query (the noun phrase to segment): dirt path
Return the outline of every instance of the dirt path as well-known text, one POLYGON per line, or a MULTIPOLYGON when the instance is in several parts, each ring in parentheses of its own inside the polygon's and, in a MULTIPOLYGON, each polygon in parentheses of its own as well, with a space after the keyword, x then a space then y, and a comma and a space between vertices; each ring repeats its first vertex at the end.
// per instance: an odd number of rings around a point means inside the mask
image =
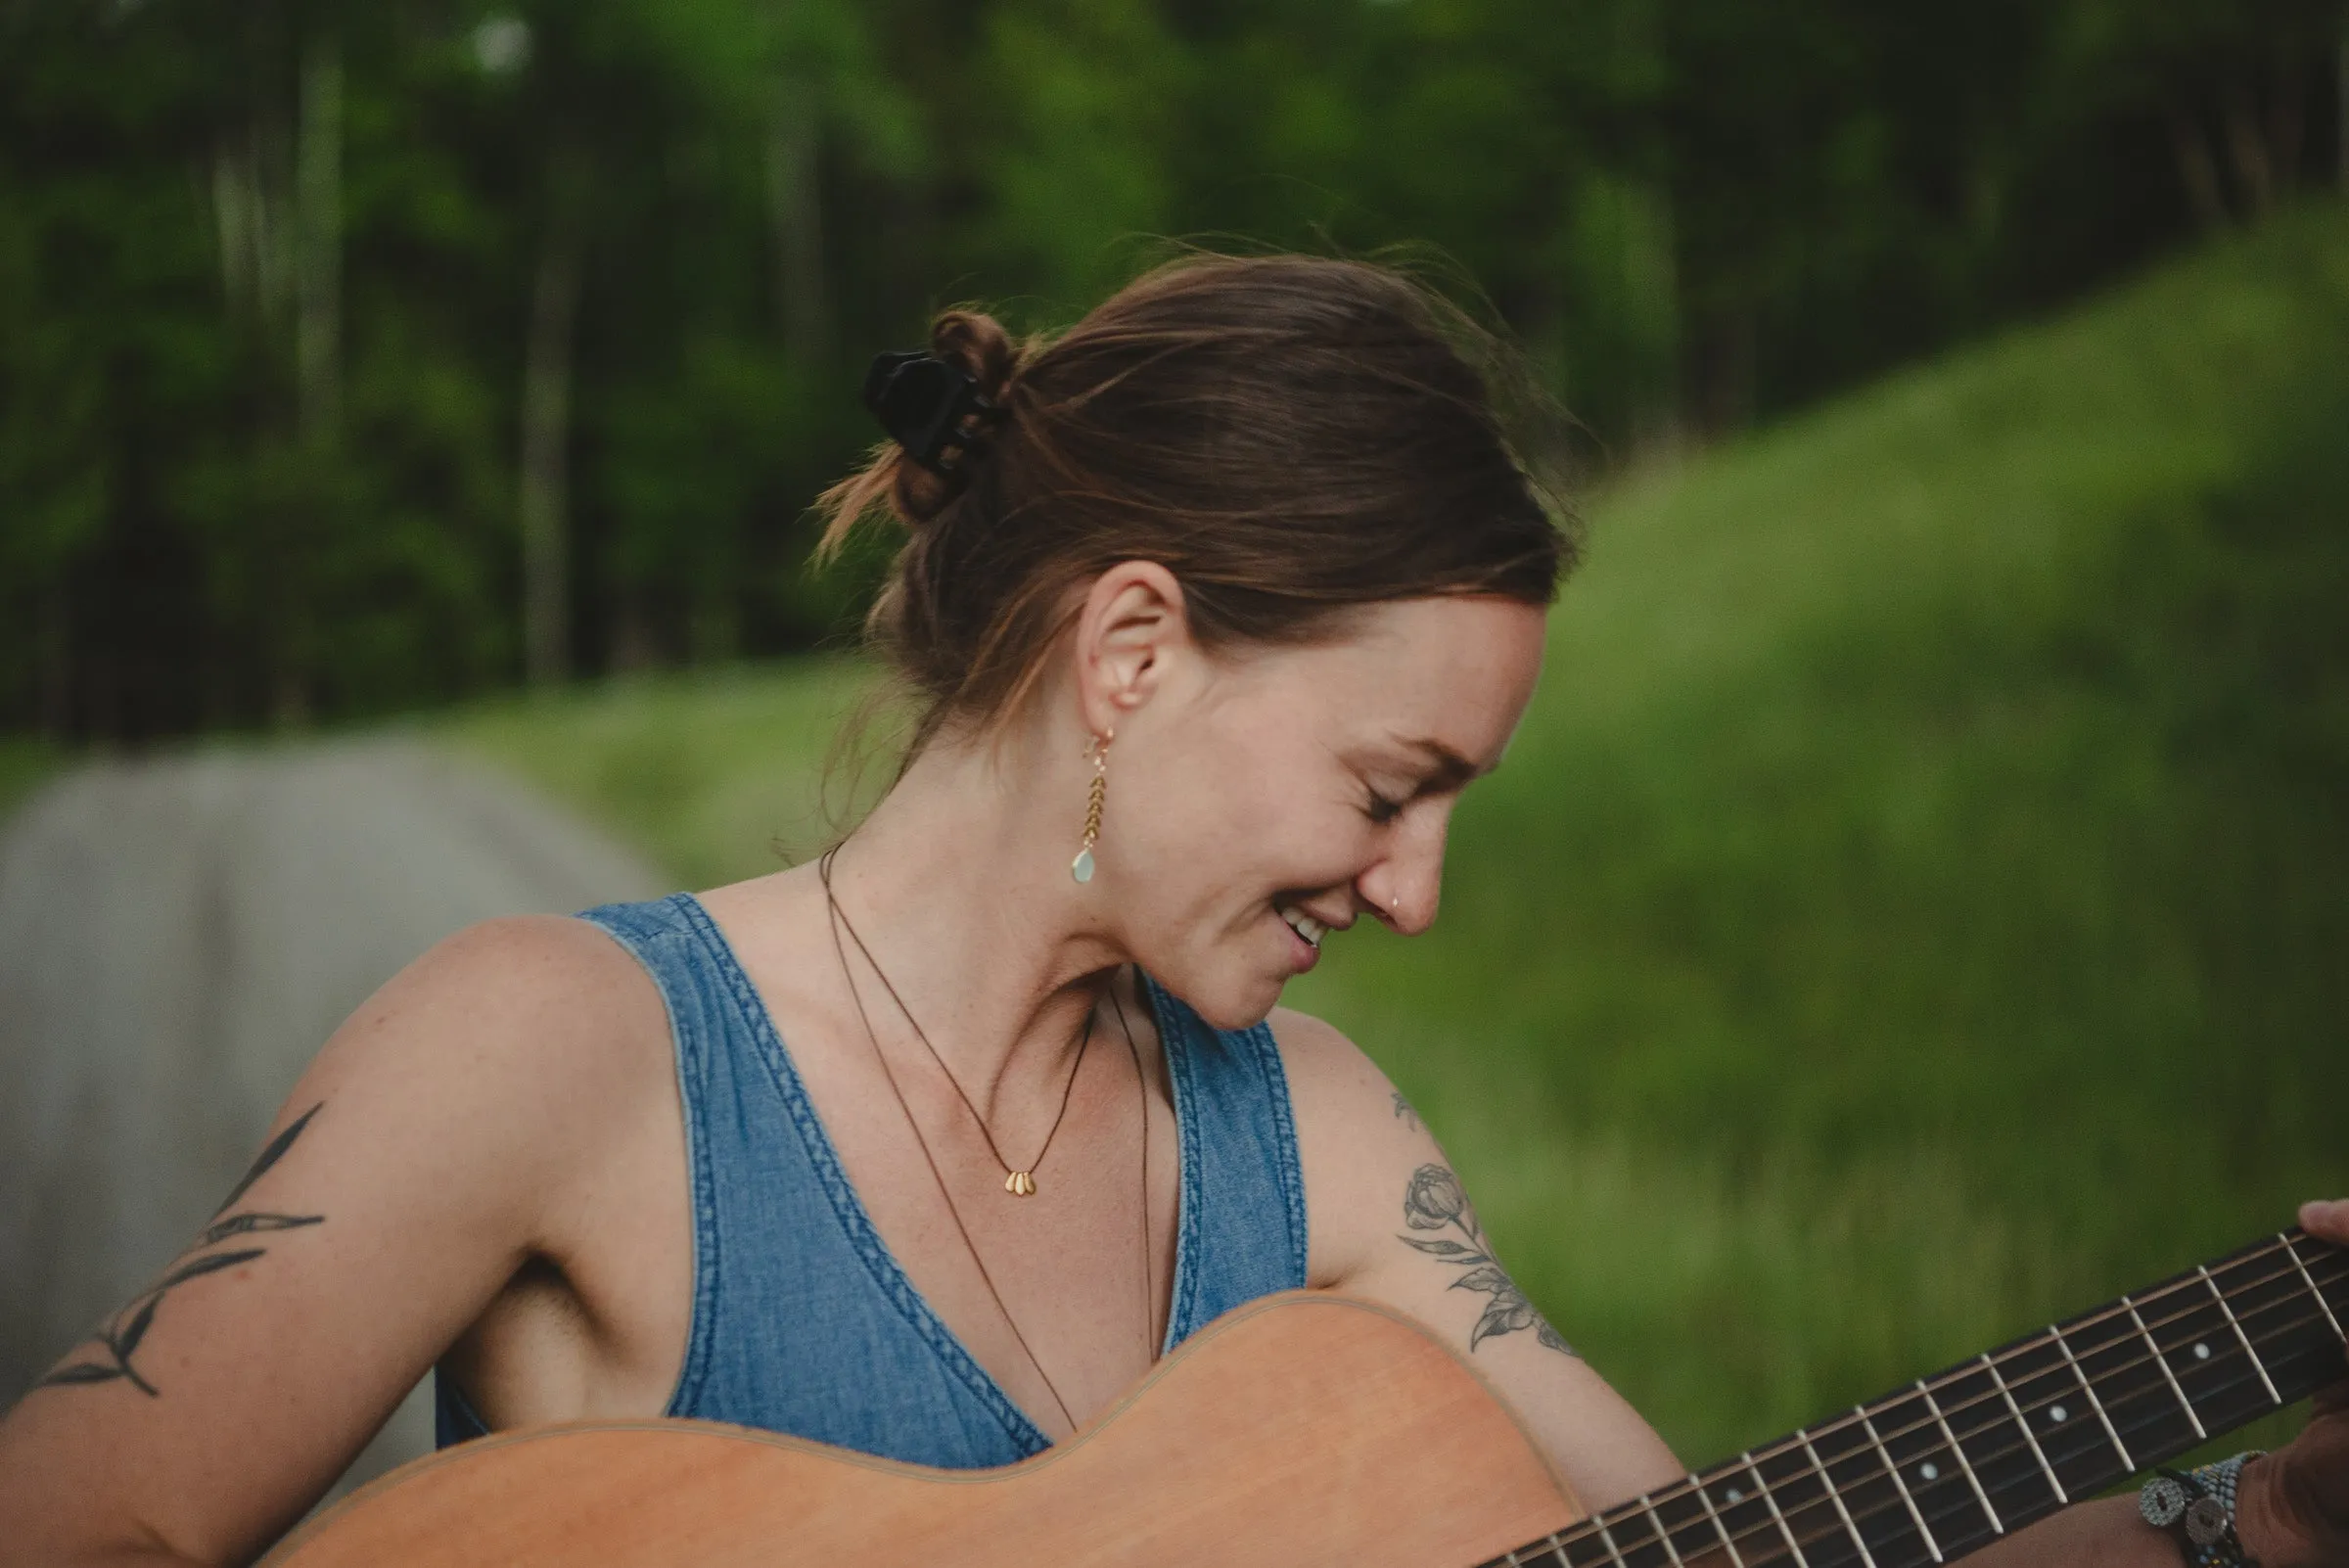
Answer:
MULTIPOLYGON (((566 911, 657 891, 651 868, 512 783, 415 744, 373 742, 91 766, 51 782, 0 828, 0 1407, 12 1402, 48 1364, 178 1251, 239 1176, 295 1077, 334 1027, 388 977, 439 938, 479 918, 523 911, 566 911)), ((351 1471, 354 1481, 430 1447, 429 1411, 414 1396, 351 1471)))

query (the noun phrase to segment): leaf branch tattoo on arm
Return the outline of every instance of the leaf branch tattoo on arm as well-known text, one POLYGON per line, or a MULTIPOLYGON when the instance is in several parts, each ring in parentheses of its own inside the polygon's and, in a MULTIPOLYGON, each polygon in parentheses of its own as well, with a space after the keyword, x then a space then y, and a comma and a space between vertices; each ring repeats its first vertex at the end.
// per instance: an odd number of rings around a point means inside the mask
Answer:
POLYGON ((132 1360, 152 1326, 164 1296, 187 1281, 252 1262, 265 1255, 266 1247, 243 1246, 212 1252, 205 1251, 230 1239, 322 1223, 323 1216, 250 1211, 226 1214, 255 1181, 282 1160, 323 1105, 313 1106, 267 1144, 181 1257, 75 1348, 96 1347, 102 1360, 70 1360, 41 1379, 36 1387, 89 1385, 124 1379, 151 1398, 160 1392, 138 1369, 132 1360))
POLYGON ((1460 1237, 1398 1235, 1405 1244, 1465 1271, 1449 1288, 1480 1291, 1491 1297, 1468 1339, 1471 1352, 1487 1339, 1533 1327, 1541 1344, 1571 1357, 1577 1354, 1537 1310, 1492 1257, 1474 1210, 1455 1175, 1444 1165, 1424 1164, 1413 1173, 1404 1198, 1405 1222, 1414 1231, 1456 1231, 1460 1237))

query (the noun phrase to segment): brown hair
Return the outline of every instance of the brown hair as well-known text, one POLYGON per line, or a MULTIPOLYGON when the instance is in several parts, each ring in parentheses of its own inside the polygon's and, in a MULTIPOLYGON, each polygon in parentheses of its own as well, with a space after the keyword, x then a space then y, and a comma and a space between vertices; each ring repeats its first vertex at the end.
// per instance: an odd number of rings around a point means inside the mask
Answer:
POLYGON ((966 369, 1003 415, 956 478, 931 473, 886 442, 868 467, 825 491, 823 557, 868 513, 893 514, 909 532, 868 620, 867 634, 923 698, 914 751, 950 719, 999 718, 1023 698, 1067 621, 1067 590, 1124 560, 1154 560, 1182 583, 1192 634, 1205 646, 1311 641, 1350 607, 1446 593, 1490 593, 1546 606, 1577 555, 1554 493, 1513 454, 1497 409, 1528 385, 1494 339, 1427 287, 1380 265, 1295 255, 1189 255, 1143 274, 1057 338, 1015 343, 987 313, 952 308, 934 321, 931 352, 966 369))

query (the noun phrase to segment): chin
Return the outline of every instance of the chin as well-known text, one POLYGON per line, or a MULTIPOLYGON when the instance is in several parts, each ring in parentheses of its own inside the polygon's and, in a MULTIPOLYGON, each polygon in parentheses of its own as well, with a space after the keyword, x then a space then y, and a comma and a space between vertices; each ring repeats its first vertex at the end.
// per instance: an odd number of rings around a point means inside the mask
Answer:
POLYGON ((1152 970, 1153 980, 1179 998, 1209 1026, 1223 1032, 1241 1032, 1264 1022, 1278 1003, 1286 983, 1248 973, 1211 974, 1161 974, 1152 970))

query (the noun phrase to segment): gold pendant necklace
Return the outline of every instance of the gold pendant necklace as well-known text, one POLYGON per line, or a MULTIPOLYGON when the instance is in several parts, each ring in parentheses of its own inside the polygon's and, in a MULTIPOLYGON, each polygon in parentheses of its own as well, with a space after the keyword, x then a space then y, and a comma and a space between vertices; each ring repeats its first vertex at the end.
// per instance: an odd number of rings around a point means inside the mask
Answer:
POLYGON ((848 935, 976 1124, 992 1156, 1005 1173, 1003 1190, 1017 1197, 1031 1197, 1038 1191, 1034 1173, 1041 1164, 1066 1116, 1075 1084, 1094 1031, 1095 1009, 1088 1008, 1084 1027, 1054 1121, 1037 1152, 1025 1169, 1016 1169, 1004 1159, 988 1124, 931 1041, 834 897, 831 884, 831 864, 837 846, 818 860, 819 876, 824 889, 829 912, 848 935))
MULTIPOLYGON (((834 945, 854 1007, 888 1084, 914 1136, 961 1239, 997 1310, 1026 1358, 1047 1389, 1072 1432, 1078 1426, 1066 1402, 1006 1306, 964 1222, 915 1118, 879 1044, 840 940, 844 926, 886 988, 890 985, 834 898, 831 882, 832 861, 840 846, 834 845, 818 861, 819 878, 825 893, 834 945)), ((1140 1115, 1139 1130, 1138 1231, 1141 1243, 1140 1275, 1143 1299, 1142 1324, 1146 1361, 1154 1365, 1160 1357, 1149 1217, 1149 1120, 1148 1087, 1138 1047, 1112 984, 1108 995, 1117 1013, 1134 1069, 1140 1115)), ((1011 1182, 1019 1181, 1028 1189, 1018 1195, 1033 1195, 1035 1190, 1032 1172, 1009 1172, 1005 1188, 1018 1192, 1011 1182)), ((919 1037, 919 1028, 892 988, 890 992, 919 1037)), ((1091 1016, 1089 1012, 1085 1037, 1080 1047, 1080 1065, 1091 1034, 1091 1016)), ((985 1134, 987 1127, 965 1095, 964 1102, 985 1134)), ((931 1054, 952 1084, 954 1079, 932 1047, 931 1054)), ((1069 1095, 1065 1089, 1060 1116, 1065 1116, 1069 1095)), ((1057 1131, 1060 1117, 1056 1117, 1053 1131, 1057 1131)), ((1073 1088, 1075 1069, 1069 1081, 1073 1088)))

